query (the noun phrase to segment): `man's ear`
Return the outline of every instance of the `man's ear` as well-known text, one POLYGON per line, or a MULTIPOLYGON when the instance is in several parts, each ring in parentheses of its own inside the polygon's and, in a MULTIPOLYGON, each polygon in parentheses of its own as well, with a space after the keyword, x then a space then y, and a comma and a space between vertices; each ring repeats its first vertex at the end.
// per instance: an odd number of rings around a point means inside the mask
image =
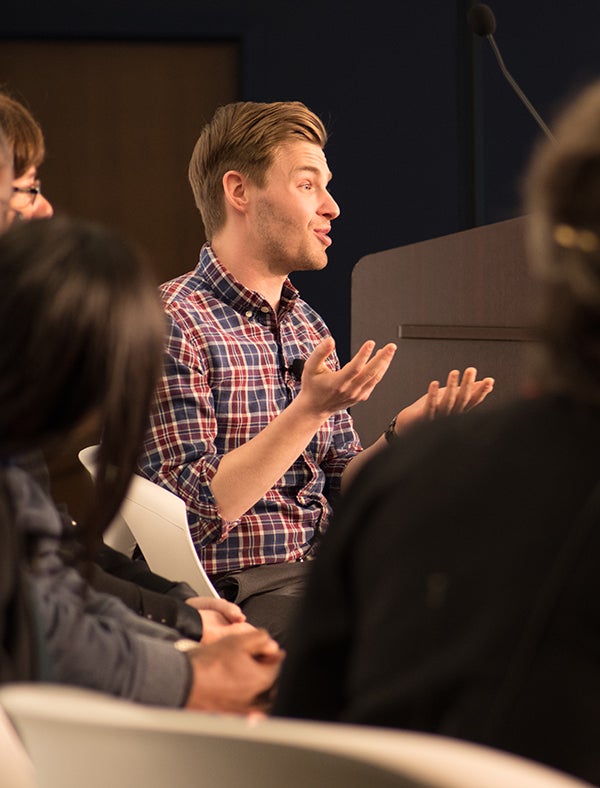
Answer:
POLYGON ((230 206, 236 211, 245 212, 248 201, 248 179, 238 171, 230 170, 225 173, 222 180, 224 195, 226 204, 230 206))

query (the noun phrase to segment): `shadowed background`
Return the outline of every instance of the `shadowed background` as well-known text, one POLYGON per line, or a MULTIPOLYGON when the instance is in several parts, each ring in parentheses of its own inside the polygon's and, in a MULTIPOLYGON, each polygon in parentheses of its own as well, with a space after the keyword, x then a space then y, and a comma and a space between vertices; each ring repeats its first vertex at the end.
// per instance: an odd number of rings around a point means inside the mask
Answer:
MULTIPOLYGON (((303 295, 323 315, 336 338, 342 362, 350 353, 350 289, 352 269, 363 256, 520 215, 520 175, 540 132, 501 74, 487 42, 471 35, 465 19, 472 0, 431 0, 361 3, 356 0, 303 0, 105 0, 101 5, 58 0, 50 4, 33 0, 3 8, 0 24, 0 84, 29 106, 42 125, 48 142, 48 159, 41 171, 44 189, 58 209, 106 221, 126 231, 145 248, 157 279, 163 280, 193 268, 204 235, 187 182, 187 163, 200 128, 218 104, 233 100, 302 100, 323 118, 331 134, 327 154, 334 177, 330 187, 343 212, 334 226, 327 270, 293 277, 303 295)), ((509 69, 547 123, 577 88, 600 76, 600 4, 595 0, 578 0, 550 4, 545 0, 498 0, 490 4, 497 18, 496 40, 509 69)))

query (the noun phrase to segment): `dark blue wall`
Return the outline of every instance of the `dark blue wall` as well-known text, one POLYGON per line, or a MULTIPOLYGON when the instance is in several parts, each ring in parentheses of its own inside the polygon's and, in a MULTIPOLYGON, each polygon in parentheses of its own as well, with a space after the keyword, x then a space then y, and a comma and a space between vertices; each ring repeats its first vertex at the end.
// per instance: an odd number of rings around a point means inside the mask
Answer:
MULTIPOLYGON (((257 100, 300 99, 324 117, 331 134, 327 155, 333 174, 332 191, 343 210, 335 226, 329 267, 325 272, 295 277, 305 297, 322 313, 336 336, 341 357, 347 358, 349 347, 350 276, 355 263, 366 254, 520 214, 519 177, 539 131, 502 76, 486 41, 471 36, 464 21, 472 0, 375 0, 367 3, 354 0, 246 0, 104 0, 96 5, 62 0, 42 4, 34 0, 3 8, 0 36, 9 37, 70 37, 179 39, 233 38, 241 41, 243 58, 240 98, 257 100)), ((490 3, 497 17, 496 39, 510 71, 546 120, 572 91, 600 75, 600 3, 596 0, 572 0, 549 4, 548 0, 499 0, 490 3)))

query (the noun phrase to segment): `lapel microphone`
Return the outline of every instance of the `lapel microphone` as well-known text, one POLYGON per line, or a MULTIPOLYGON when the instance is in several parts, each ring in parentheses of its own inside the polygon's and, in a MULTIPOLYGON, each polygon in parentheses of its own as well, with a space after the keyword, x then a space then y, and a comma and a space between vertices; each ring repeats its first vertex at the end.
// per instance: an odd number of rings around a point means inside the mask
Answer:
POLYGON ((292 375, 295 380, 300 381, 301 379, 305 363, 305 359, 295 358, 292 362, 290 366, 285 369, 292 375))

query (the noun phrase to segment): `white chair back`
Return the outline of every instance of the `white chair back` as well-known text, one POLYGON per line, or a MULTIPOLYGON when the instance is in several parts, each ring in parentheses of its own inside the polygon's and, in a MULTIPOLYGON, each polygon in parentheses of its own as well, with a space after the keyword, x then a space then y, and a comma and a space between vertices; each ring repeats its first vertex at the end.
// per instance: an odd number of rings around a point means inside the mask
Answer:
POLYGON ((518 757, 446 737, 388 729, 272 718, 254 721, 232 716, 148 707, 78 688, 53 685, 13 684, 0 689, 0 703, 15 724, 38 772, 39 788, 130 788, 137 785, 146 788, 235 788, 261 788, 284 785, 289 788, 535 788, 582 788, 585 784, 569 776, 518 757))
POLYGON ((11 722, 2 708, 0 708, 0 785, 4 788, 38 788, 33 765, 24 747, 11 722))
MULTIPOLYGON (((137 544, 136 540, 120 512, 115 517, 103 534, 103 541, 110 547, 131 557, 137 544)), ((95 458, 97 449, 97 445, 91 445, 81 450, 78 455, 79 461, 88 472, 93 480, 95 475, 95 458)))
MULTIPOLYGON (((189 532, 185 502, 168 490, 136 474, 132 480, 121 509, 105 535, 105 542, 116 549, 127 553, 118 544, 129 545, 132 539, 138 544, 149 566, 153 572, 173 581, 185 581, 201 596, 220 597, 209 579, 198 557, 189 532)), ((97 446, 90 446, 79 452, 79 461, 94 476, 95 462, 94 457, 97 446)))

